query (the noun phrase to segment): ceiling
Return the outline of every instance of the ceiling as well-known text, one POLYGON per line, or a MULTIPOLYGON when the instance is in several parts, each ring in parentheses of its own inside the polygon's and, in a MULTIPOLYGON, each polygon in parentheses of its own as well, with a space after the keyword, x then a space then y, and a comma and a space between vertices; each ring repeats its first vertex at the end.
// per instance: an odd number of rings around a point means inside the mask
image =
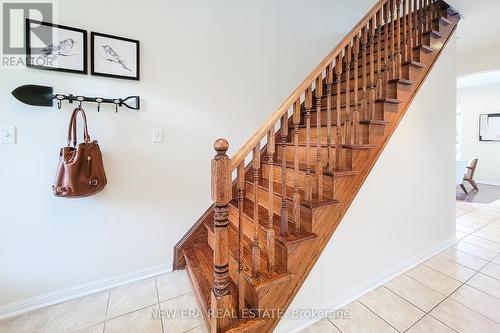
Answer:
POLYGON ((464 18, 459 24, 457 32, 458 36, 457 48, 459 53, 469 52, 477 49, 500 44, 500 0, 448 0, 447 2, 460 12, 464 18))

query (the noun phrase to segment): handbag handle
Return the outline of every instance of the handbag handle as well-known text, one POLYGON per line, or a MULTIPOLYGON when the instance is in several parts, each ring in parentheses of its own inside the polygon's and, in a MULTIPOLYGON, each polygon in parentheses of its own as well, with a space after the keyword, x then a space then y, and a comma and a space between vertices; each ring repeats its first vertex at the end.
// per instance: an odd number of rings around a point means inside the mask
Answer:
POLYGON ((76 147, 77 143, 77 119, 78 113, 80 113, 81 112, 83 120, 84 125, 83 130, 84 139, 85 143, 90 142, 90 137, 88 132, 86 115, 84 110, 79 105, 73 112, 71 117, 69 126, 68 131, 68 146, 72 145, 71 144, 71 141, 73 141, 73 146, 76 147))

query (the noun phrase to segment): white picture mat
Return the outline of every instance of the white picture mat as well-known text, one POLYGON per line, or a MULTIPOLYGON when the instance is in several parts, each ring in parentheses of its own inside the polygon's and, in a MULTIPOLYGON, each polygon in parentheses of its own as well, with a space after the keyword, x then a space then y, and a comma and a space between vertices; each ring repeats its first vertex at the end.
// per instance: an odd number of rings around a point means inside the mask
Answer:
POLYGON ((32 53, 32 65, 41 66, 51 68, 58 68, 83 71, 85 67, 84 60, 85 59, 84 50, 85 45, 84 40, 84 35, 80 32, 44 25, 39 25, 38 23, 30 22, 30 43, 32 49, 49 47, 31 30, 35 27, 47 34, 52 34, 52 39, 53 45, 58 45, 59 43, 68 39, 72 39, 76 42, 67 55, 56 55, 50 56, 50 60, 41 55, 32 53))
POLYGON ((497 117, 486 114, 480 116, 480 136, 483 141, 500 141, 500 117, 496 116, 497 117))
POLYGON ((130 77, 137 77, 137 49, 138 45, 134 42, 126 41, 102 36, 94 35, 94 48, 92 52, 94 52, 94 72, 102 74, 116 75, 130 77), (113 59, 114 61, 109 61, 110 56, 106 52, 104 47, 109 46, 118 56, 119 60, 123 61, 122 63, 116 62, 117 59, 113 59))

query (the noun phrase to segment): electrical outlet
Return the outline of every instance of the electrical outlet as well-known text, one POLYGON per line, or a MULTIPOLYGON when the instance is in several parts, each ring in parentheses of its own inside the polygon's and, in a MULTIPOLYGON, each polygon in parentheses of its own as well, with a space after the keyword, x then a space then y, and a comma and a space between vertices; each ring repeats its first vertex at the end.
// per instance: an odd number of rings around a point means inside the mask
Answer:
POLYGON ((154 128, 153 131, 153 143, 163 143, 164 141, 164 130, 161 128, 154 128))
POLYGON ((0 127, 0 144, 16 144, 16 127, 0 127))

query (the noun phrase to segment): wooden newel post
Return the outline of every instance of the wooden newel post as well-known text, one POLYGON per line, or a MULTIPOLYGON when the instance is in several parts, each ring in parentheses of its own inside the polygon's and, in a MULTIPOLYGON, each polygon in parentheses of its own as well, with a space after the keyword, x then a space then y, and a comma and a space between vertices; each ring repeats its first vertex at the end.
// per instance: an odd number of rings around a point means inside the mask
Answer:
POLYGON ((217 153, 211 164, 212 197, 214 204, 214 251, 213 255, 214 273, 214 283, 211 298, 211 305, 210 328, 212 333, 220 332, 228 327, 232 316, 231 301, 229 286, 229 256, 228 227, 229 223, 228 216, 229 213, 228 204, 232 196, 231 171, 231 162, 226 153, 229 147, 229 143, 223 139, 219 139, 214 143, 214 147, 217 153))

